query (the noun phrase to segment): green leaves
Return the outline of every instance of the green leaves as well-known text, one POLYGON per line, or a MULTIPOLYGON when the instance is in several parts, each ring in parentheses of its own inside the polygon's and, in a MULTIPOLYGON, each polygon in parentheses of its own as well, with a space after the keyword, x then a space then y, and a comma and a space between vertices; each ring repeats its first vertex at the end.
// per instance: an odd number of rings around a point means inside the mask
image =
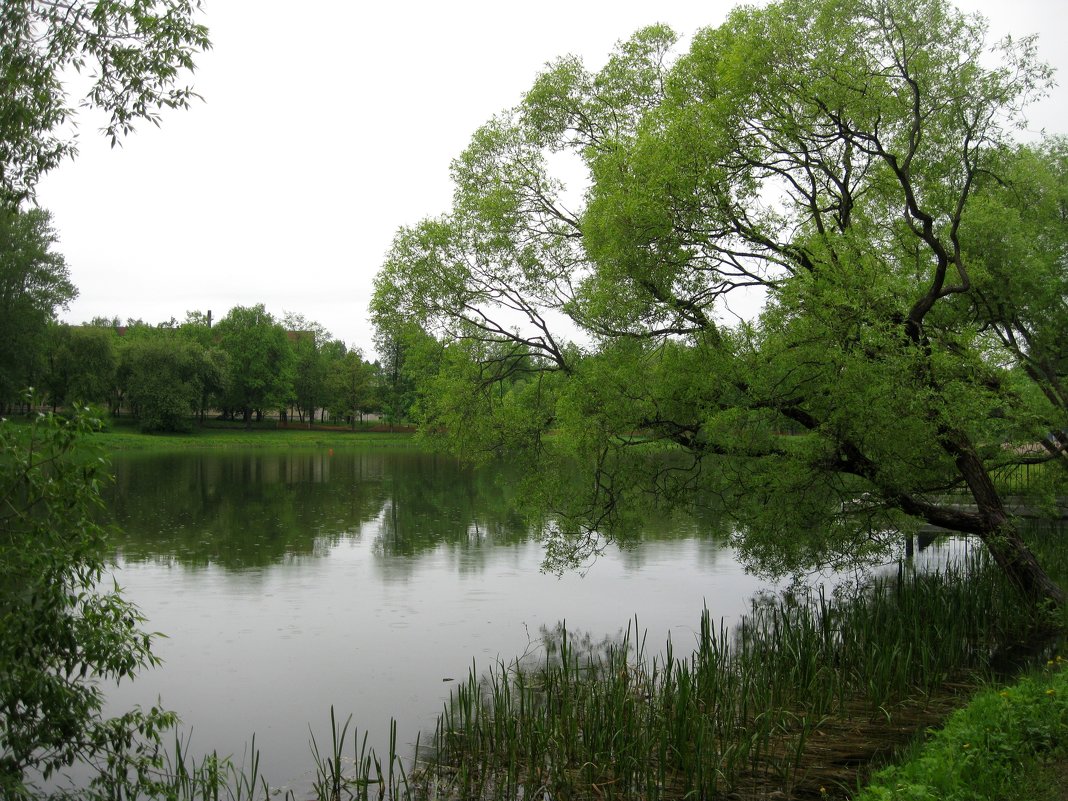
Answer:
POLYGON ((122 343, 122 368, 126 402, 136 410, 141 429, 148 432, 163 431, 180 431, 188 428, 190 414, 198 410, 207 389, 220 380, 216 374, 218 366, 212 359, 209 351, 197 343, 173 336, 160 336, 132 340, 122 343))
POLYGON ((0 420, 0 755, 0 792, 5 798, 36 793, 35 782, 79 760, 101 775, 110 774, 109 792, 135 793, 139 776, 154 762, 159 732, 173 724, 174 716, 161 710, 136 710, 112 719, 103 715, 105 683, 131 677, 140 669, 157 663, 151 652, 152 637, 139 629, 144 620, 136 608, 123 599, 117 587, 109 591, 103 586, 107 567, 107 529, 102 523, 101 483, 108 479, 105 462, 84 445, 84 436, 100 424, 81 409, 65 420, 40 414, 27 427, 0 420))
POLYGON ((166 0, 157 3, 144 0, 77 0, 71 3, 41 3, 28 0, 6 2, 0 14, 0 74, 9 89, 0 105, 0 200, 9 205, 32 197, 39 177, 76 152, 75 141, 64 127, 76 115, 63 76, 69 69, 91 74, 92 83, 81 105, 106 110, 111 116, 105 132, 114 146, 143 119, 158 125, 160 109, 187 107, 197 94, 179 82, 183 73, 193 71, 195 56, 210 47, 207 28, 195 21, 201 4, 195 0, 166 0))
POLYGON ((48 325, 54 318, 58 308, 65 308, 77 295, 77 290, 70 281, 68 268, 62 256, 53 250, 59 238, 51 225, 50 215, 40 208, 22 212, 0 205, 0 403, 9 404, 20 399, 20 394, 26 385, 41 385, 48 325))
POLYGON ((1020 781, 1051 755, 1063 758, 1063 740, 1068 727, 1067 680, 1059 656, 1048 667, 1045 675, 1032 674, 1024 677, 1018 684, 1001 689, 993 687, 981 692, 964 708, 954 713, 941 730, 936 731, 906 762, 880 770, 856 797, 865 801, 904 801, 908 799, 958 799, 1028 797, 1020 793, 1020 781))
MULTIPOLYGON (((1039 433, 1065 429, 1060 321, 1065 319, 1062 146, 1016 156, 1008 134, 1028 100, 1050 84, 1029 40, 987 48, 983 19, 962 14, 945 0, 783 0, 760 8, 737 8, 722 26, 698 33, 687 54, 674 58, 672 32, 654 25, 619 45, 598 74, 569 56, 550 65, 518 106, 491 119, 454 164, 455 194, 451 212, 400 232, 376 286, 375 314, 381 326, 415 325, 438 339, 446 355, 440 373, 424 383, 424 418, 450 446, 485 453, 518 447, 544 465, 550 441, 579 461, 589 494, 576 501, 546 492, 573 520, 578 542, 598 540, 628 504, 645 495, 685 502, 711 495, 722 498, 750 552, 780 563, 831 553, 878 551, 911 516, 1002 542, 1008 513, 990 481, 990 471, 1012 463, 1039 433), (566 157, 585 168, 591 186, 576 199, 551 170, 566 157), (636 440, 664 454, 683 453, 690 466, 676 473, 637 457, 636 440), (528 404, 525 389, 533 375, 552 372, 551 391, 528 404), (980 511, 964 514, 941 501, 949 492, 968 492, 980 511), (1015 364, 1042 390, 1022 393, 1007 369, 1015 364)), ((1066 435, 1052 451, 1068 454, 1066 435)))
POLYGON ((220 346, 228 357, 230 368, 228 391, 223 403, 230 408, 244 411, 246 422, 250 420, 251 411, 287 407, 292 390, 293 352, 288 341, 285 329, 267 312, 262 304, 251 307, 234 306, 216 327, 220 346))

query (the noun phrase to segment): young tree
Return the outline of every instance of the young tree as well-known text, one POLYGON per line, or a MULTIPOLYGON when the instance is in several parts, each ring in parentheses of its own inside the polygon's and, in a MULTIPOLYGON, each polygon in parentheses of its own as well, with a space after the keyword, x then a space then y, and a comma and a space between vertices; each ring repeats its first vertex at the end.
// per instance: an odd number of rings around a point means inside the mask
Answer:
POLYGON ((465 348, 471 365, 453 391, 429 402, 456 405, 457 393, 498 393, 500 382, 527 376, 504 403, 483 405, 482 426, 522 444, 544 476, 553 456, 538 433, 552 427, 591 473, 583 498, 560 501, 575 515, 550 544, 550 556, 575 557, 604 540, 629 499, 652 494, 674 501, 726 497, 745 554, 778 571, 886 550, 902 528, 926 522, 977 537, 1024 596, 1039 604, 1060 605, 1065 595, 1036 563, 991 476, 1014 461, 1042 410, 1010 387, 981 321, 959 312, 979 291, 967 257, 980 175, 998 172, 1025 103, 1049 87, 1050 69, 1036 60, 1033 40, 1003 41, 988 52, 983 19, 961 14, 943 0, 783 0, 764 8, 737 8, 721 27, 700 32, 686 55, 672 62, 673 33, 658 25, 622 44, 600 73, 591 76, 576 59, 561 59, 539 78, 520 106, 485 125, 454 165, 455 197, 450 214, 400 232, 376 284, 375 304, 465 348), (585 160, 592 183, 583 211, 563 202, 563 184, 549 174, 547 155, 565 149, 585 160), (633 443, 636 430, 686 456, 668 469, 633 443), (565 316, 595 343, 587 354, 565 343, 554 324, 565 316), (760 303, 760 314, 731 325, 732 306, 760 303), (518 409, 537 425, 516 438, 518 409))
POLYGON ((221 408, 225 400, 229 385, 230 365, 228 356, 218 343, 218 337, 211 325, 210 312, 188 311, 185 320, 175 329, 178 338, 194 344, 200 348, 200 355, 197 359, 200 391, 196 409, 200 421, 202 424, 209 408, 221 408))
POLYGON ((122 372, 124 379, 124 396, 133 409, 143 431, 181 431, 190 429, 190 415, 200 410, 209 386, 217 380, 214 375, 216 366, 208 351, 197 343, 175 336, 134 339, 124 343, 122 350, 122 372))
POLYGON ((325 406, 327 401, 329 364, 327 358, 331 334, 319 323, 307 320, 303 315, 287 312, 284 318, 284 325, 290 337, 294 355, 294 399, 301 422, 307 419, 309 428, 314 420, 316 409, 325 406))
POLYGON ((61 323, 50 326, 46 355, 46 366, 43 379, 53 409, 73 403, 85 403, 101 404, 110 402, 115 391, 117 375, 116 337, 112 330, 91 326, 71 326, 61 323))
POLYGON ((376 328, 375 344, 380 357, 376 364, 377 394, 384 418, 389 425, 410 423, 420 417, 419 388, 426 388, 428 382, 438 372, 442 354, 441 344, 417 325, 389 319, 384 315, 373 312, 376 328))
POLYGON ((333 414, 349 421, 355 431, 357 421, 362 419, 364 414, 373 409, 376 403, 375 390, 372 365, 363 360, 362 355, 357 348, 346 352, 342 358, 331 365, 331 372, 328 378, 332 397, 331 410, 333 414))
POLYGON ((250 426, 253 410, 284 409, 288 404, 292 394, 293 376, 293 353, 284 328, 260 304, 252 307, 234 307, 216 327, 220 346, 227 355, 230 368, 227 405, 242 412, 245 423, 250 426))
POLYGON ((341 371, 341 366, 348 352, 347 347, 342 340, 330 339, 323 344, 320 350, 320 354, 324 376, 323 396, 319 407, 320 411, 320 420, 323 420, 337 408, 335 393, 337 388, 333 377, 341 371))

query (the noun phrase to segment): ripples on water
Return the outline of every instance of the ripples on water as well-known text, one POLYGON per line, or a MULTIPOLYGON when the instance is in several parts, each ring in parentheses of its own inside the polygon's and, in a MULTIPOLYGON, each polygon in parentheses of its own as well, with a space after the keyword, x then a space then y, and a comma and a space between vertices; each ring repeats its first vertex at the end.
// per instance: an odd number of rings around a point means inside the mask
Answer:
POLYGON ((729 549, 699 535, 700 527, 678 519, 652 524, 632 548, 608 551, 584 574, 547 575, 540 571, 542 549, 513 510, 509 486, 494 470, 466 471, 444 457, 411 451, 230 454, 220 453, 132 456, 115 460, 116 483, 109 501, 120 527, 117 579, 148 618, 148 628, 167 634, 155 646, 165 665, 117 688, 111 699, 115 711, 161 699, 192 729, 193 749, 240 755, 254 731, 270 784, 305 785, 310 778, 309 723, 320 741, 327 738, 331 705, 342 721, 348 714, 381 754, 394 716, 402 743, 432 727, 455 679, 463 679, 470 669, 541 649, 541 636, 566 620, 569 631, 586 633, 594 642, 618 635, 636 617, 654 651, 670 636, 678 651, 693 643, 702 607, 729 623, 748 608, 750 596, 767 584, 745 573, 729 549))

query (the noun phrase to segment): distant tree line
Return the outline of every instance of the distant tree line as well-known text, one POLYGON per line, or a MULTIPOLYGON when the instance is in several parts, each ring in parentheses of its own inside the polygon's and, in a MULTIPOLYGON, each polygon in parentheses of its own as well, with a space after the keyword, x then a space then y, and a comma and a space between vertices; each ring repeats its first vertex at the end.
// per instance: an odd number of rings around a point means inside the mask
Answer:
MULTIPOLYGON (((21 375, 36 379, 34 384, 53 409, 80 403, 104 404, 113 414, 133 414, 144 431, 173 431, 186 429, 210 415, 252 423, 275 413, 283 421, 309 424, 317 420, 355 424, 368 414, 381 412, 385 376, 378 363, 365 361, 361 352, 332 337, 320 324, 290 313, 279 321, 260 304, 251 307, 235 306, 213 327, 200 311, 189 312, 185 320, 153 325, 140 321, 97 318, 80 327, 49 321, 34 350, 21 353, 21 375)), ((5 399, 8 407, 17 399, 8 395, 5 399)))
POLYGON ((412 397, 398 364, 404 355, 395 347, 382 362, 367 362, 360 351, 331 336, 322 325, 295 313, 276 320, 262 305, 234 307, 214 326, 202 311, 189 312, 184 320, 152 325, 137 319, 98 318, 78 327, 58 322, 55 314, 77 296, 63 257, 54 251, 56 237, 47 211, 0 208, 0 410, 10 413, 25 403, 25 387, 33 387, 54 410, 85 402, 104 405, 114 414, 132 413, 145 431, 171 431, 184 429, 212 414, 249 423, 270 413, 300 424, 329 420, 354 425, 369 413, 382 413, 391 424, 407 421, 412 397))

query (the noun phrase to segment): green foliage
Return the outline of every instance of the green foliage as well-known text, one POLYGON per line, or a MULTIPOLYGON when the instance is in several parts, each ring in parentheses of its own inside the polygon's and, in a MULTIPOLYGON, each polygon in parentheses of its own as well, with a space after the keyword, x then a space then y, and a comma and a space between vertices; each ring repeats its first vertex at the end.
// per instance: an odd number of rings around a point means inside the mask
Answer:
POLYGON ((307 320, 303 315, 287 312, 284 322, 286 329, 292 333, 291 345, 294 353, 293 372, 293 399, 302 422, 306 419, 311 425, 318 409, 336 405, 338 376, 342 363, 348 356, 346 347, 342 341, 333 339, 330 333, 319 323, 307 320))
POLYGON ((78 410, 68 419, 38 415, 27 428, 0 421, 0 667, 0 794, 9 799, 35 792, 36 783, 50 778, 76 761, 91 766, 94 789, 102 796, 133 791, 149 782, 158 756, 159 734, 174 723, 174 716, 157 708, 133 710, 109 719, 102 713, 106 683, 131 678, 141 668, 157 663, 151 652, 152 637, 140 629, 143 620, 137 609, 122 598, 117 587, 107 589, 107 530, 101 523, 100 487, 107 477, 106 463, 84 444, 85 435, 100 425, 84 410, 78 410))
POLYGON ((354 429, 358 419, 378 406, 373 365, 363 360, 361 353, 357 350, 350 350, 339 359, 332 362, 326 379, 330 398, 330 409, 332 416, 349 421, 354 429))
POLYGON ((230 367, 228 387, 222 405, 243 411, 246 422, 250 422, 252 410, 281 409, 288 406, 292 393, 293 371, 293 352, 283 327, 260 304, 252 307, 234 306, 215 328, 220 346, 227 356, 230 367))
POLYGON ((1044 672, 1026 676, 1020 683, 1002 689, 992 688, 981 692, 964 708, 953 714, 944 727, 902 764, 881 770, 863 791, 854 797, 860 801, 964 801, 980 801, 1018 797, 1015 792, 1020 781, 1041 760, 1053 754, 1065 755, 1064 743, 1068 735, 1068 673, 1062 669, 1062 658, 1051 659, 1044 672))
POLYGON ((66 307, 77 295, 77 291, 70 281, 68 269, 62 256, 53 250, 58 240, 48 212, 38 209, 18 211, 0 205, 0 404, 9 405, 21 399, 20 393, 27 386, 39 383, 42 379, 48 324, 54 320, 57 309, 66 307))
MULTIPOLYGON (((626 533, 625 510, 651 494, 673 503, 723 502, 748 556, 776 571, 886 552, 894 532, 923 521, 981 537, 1026 594, 1060 604, 1065 596, 1030 559, 990 475, 1027 459, 1025 446, 1065 427, 1061 388, 1064 306, 1063 143, 1021 150, 1008 134, 1030 99, 1050 88, 1051 74, 1029 38, 986 47, 985 22, 940 0, 784 0, 761 7, 739 6, 721 26, 699 32, 686 54, 675 57, 673 33, 656 25, 619 44, 603 69, 591 74, 573 57, 552 64, 518 105, 486 123, 453 165, 454 195, 451 211, 400 231, 376 281, 372 315, 385 337, 409 325, 439 340, 443 354, 437 373, 416 384, 421 423, 445 445, 472 458, 521 448, 536 475, 555 471, 554 442, 579 460, 592 494, 553 500, 574 521, 561 529, 589 542, 626 533), (585 165, 591 186, 577 204, 551 169, 562 153, 585 165), (686 456, 684 471, 644 458, 635 436, 686 456), (590 344, 585 350, 566 341, 576 328, 590 344), (1040 391, 1019 391, 1023 375, 1040 391), (1026 205, 1033 188, 1040 208, 1026 205)), ((1049 451, 1068 463, 1068 435, 1049 451)))
POLYGON ((428 383, 439 370, 442 354, 441 344, 417 324, 403 321, 375 307, 372 312, 376 327, 375 343, 379 356, 377 380, 379 400, 384 418, 391 424, 406 423, 418 419, 420 412, 419 392, 427 390, 428 383))
POLYGON ((294 401, 302 420, 306 414, 310 422, 314 418, 316 410, 322 406, 326 397, 327 358, 312 336, 298 338, 293 344, 294 354, 294 401))
POLYGON ((188 430, 190 423, 190 415, 201 408, 203 400, 210 389, 218 387, 222 379, 220 373, 222 368, 217 359, 218 352, 205 349, 196 342, 172 336, 163 336, 155 338, 135 338, 122 344, 122 371, 126 402, 135 410, 143 432, 188 430))
POLYGON ((1035 146, 1021 146, 1001 155, 997 180, 982 181, 966 229, 977 290, 967 312, 983 320, 994 343, 1006 352, 1005 361, 1016 364, 1042 394, 1036 407, 1041 412, 1020 423, 1036 441, 1044 441, 1062 469, 1068 469, 1068 349, 1068 274, 1065 269, 1066 237, 1065 215, 1068 208, 1068 141, 1058 136, 1035 146))
POLYGON ((46 359, 47 363, 43 381, 53 408, 81 403, 110 403, 116 392, 118 360, 115 332, 104 328, 91 326, 74 327, 64 324, 56 324, 50 327, 46 359))
POLYGON ((183 73, 193 70, 195 55, 210 47, 206 28, 194 21, 201 4, 196 0, 167 0, 158 3, 141 0, 77 0, 60 3, 7 0, 0 11, 0 69, 6 88, 0 103, 0 202, 9 206, 32 196, 39 178, 75 152, 75 142, 68 129, 75 115, 66 86, 74 72, 91 75, 91 83, 80 105, 105 111, 111 115, 105 131, 114 145, 142 119, 158 125, 160 109, 187 107, 196 94, 178 83, 183 73))

